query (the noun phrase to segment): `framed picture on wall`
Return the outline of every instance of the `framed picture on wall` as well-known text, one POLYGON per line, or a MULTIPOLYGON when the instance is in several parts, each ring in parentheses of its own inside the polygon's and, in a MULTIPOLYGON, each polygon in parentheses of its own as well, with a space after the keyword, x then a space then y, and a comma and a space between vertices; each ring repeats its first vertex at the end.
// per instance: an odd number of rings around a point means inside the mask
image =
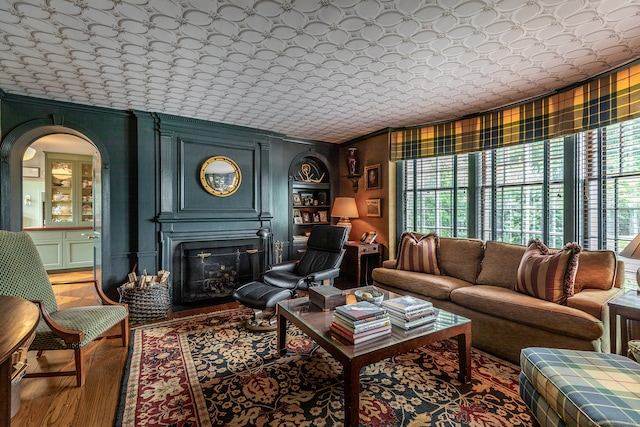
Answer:
POLYGON ((365 168, 365 186, 366 190, 379 189, 381 180, 380 173, 380 163, 375 165, 367 166, 365 168))
POLYGON ((23 177, 39 178, 40 176, 40 168, 36 167, 23 167, 23 177))
POLYGON ((379 199, 367 199, 366 202, 366 207, 367 217, 381 217, 381 199, 377 198, 379 199))

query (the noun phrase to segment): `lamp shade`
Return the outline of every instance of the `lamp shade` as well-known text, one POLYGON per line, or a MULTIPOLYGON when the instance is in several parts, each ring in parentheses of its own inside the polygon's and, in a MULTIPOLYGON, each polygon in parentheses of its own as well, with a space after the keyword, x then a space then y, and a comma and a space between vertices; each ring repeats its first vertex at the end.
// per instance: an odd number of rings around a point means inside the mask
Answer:
POLYGON ((356 218, 359 216, 355 199, 348 197, 339 197, 335 198, 331 214, 332 217, 338 217, 340 218, 336 225, 344 227, 347 229, 347 236, 351 232, 352 225, 349 218, 356 218))
POLYGON ((338 217, 346 219, 353 218, 358 218, 359 216, 355 199, 348 197, 339 197, 335 198, 331 214, 332 217, 338 217))
POLYGON ((640 259, 640 234, 638 234, 619 254, 621 257, 633 259, 640 259))
MULTIPOLYGON (((630 259, 640 259, 640 233, 618 254, 622 257, 630 259)), ((636 276, 636 282, 640 288, 640 268, 637 269, 636 276)))

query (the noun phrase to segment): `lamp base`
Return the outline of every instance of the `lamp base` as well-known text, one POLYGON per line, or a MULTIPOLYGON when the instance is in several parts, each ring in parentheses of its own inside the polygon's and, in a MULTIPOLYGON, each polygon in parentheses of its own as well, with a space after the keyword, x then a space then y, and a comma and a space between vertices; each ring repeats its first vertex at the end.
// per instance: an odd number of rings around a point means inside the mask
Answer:
POLYGON ((349 239, 349 235, 352 228, 352 225, 349 219, 347 218, 340 218, 336 225, 339 226, 343 227, 347 229, 347 239, 349 239))

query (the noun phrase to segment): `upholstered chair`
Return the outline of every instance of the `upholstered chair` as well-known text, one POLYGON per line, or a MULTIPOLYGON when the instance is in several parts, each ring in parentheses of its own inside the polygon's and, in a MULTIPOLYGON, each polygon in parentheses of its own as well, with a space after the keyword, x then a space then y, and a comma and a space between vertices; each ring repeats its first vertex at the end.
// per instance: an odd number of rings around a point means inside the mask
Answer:
MULTIPOLYGON (((117 303, 109 299, 98 285, 97 281, 93 281, 98 300, 102 304, 60 309, 57 303, 51 282, 35 245, 26 232, 13 232, 0 230, 0 294, 14 296, 33 301, 40 308, 41 318, 35 332, 35 337, 28 350, 38 350, 38 357, 46 350, 74 350, 75 369, 67 370, 69 364, 56 372, 29 372, 24 378, 50 376, 75 376, 77 386, 82 386, 85 381, 85 370, 84 357, 106 338, 121 338, 123 346, 128 347, 129 335, 128 310, 126 305, 117 303), (117 335, 105 336, 104 334, 118 324, 120 330, 117 335), (95 341, 94 345, 86 346, 95 341)), ((59 285, 77 283, 88 283, 88 281, 68 282, 59 285)))

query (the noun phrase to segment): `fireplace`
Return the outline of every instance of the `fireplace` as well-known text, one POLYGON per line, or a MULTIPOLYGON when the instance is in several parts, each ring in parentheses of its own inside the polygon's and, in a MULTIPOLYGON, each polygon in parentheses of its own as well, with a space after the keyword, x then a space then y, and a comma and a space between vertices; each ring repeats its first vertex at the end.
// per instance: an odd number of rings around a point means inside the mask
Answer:
POLYGON ((236 288, 253 280, 259 280, 267 264, 265 251, 266 243, 269 233, 259 229, 260 236, 255 232, 232 235, 206 235, 206 233, 180 233, 167 240, 167 246, 171 248, 172 272, 172 302, 174 306, 193 306, 218 303, 230 299, 236 288))
POLYGON ((217 299, 231 296, 237 287, 250 281, 260 278, 261 266, 260 259, 262 252, 254 243, 239 241, 231 243, 226 241, 224 246, 217 246, 211 242, 184 243, 180 245, 182 268, 181 302, 185 304, 198 303, 204 300, 217 299))

